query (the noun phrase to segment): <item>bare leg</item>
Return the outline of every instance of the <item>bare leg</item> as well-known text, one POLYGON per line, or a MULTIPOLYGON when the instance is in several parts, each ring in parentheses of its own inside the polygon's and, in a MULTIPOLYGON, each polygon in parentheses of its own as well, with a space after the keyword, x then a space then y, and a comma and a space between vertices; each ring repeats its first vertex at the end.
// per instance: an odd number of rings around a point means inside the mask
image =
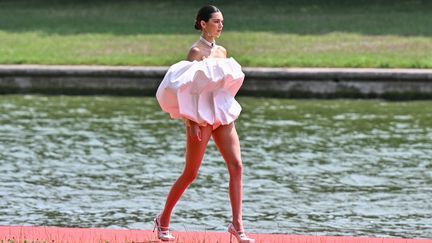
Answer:
POLYGON ((182 173, 175 183, 173 185, 168 195, 163 212, 161 214, 160 220, 160 224, 164 230, 169 227, 170 218, 173 209, 184 192, 195 179, 197 177, 198 173, 204 154, 207 144, 211 136, 212 130, 212 126, 201 127, 201 141, 196 140, 191 137, 191 131, 190 127, 186 127, 186 135, 187 137, 185 165, 182 173))
POLYGON ((224 159, 226 163, 230 177, 229 182, 229 194, 231 203, 232 211, 232 223, 238 231, 243 231, 242 214, 242 164, 239 139, 233 122, 230 124, 221 126, 214 131, 212 135, 215 143, 224 159))

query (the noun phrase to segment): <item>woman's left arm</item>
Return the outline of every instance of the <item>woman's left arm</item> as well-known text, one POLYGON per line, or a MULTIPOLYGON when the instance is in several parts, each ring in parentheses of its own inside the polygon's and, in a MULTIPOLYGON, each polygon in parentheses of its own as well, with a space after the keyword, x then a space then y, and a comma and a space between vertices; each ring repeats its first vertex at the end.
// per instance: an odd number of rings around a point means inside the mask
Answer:
POLYGON ((210 54, 209 58, 226 58, 227 56, 227 52, 225 48, 221 46, 216 46, 216 48, 213 48, 210 54))

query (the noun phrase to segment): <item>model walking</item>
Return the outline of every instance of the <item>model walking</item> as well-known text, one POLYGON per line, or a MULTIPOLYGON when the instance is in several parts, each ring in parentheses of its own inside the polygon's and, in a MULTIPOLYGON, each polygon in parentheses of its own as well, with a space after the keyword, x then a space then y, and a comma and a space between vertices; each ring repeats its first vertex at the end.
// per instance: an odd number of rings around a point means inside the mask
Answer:
POLYGON ((186 152, 185 165, 182 173, 172 187, 167 197, 163 211, 154 220, 158 238, 164 241, 172 241, 176 238, 170 233, 169 226, 172 211, 184 192, 196 178, 210 137, 212 137, 217 147, 226 163, 230 177, 229 182, 229 194, 232 210, 232 222, 228 227, 228 232, 240 242, 254 242, 254 240, 246 236, 243 226, 242 217, 242 164, 239 140, 234 122, 240 114, 241 108, 234 97, 242 84, 244 75, 239 64, 232 58, 227 58, 227 52, 222 46, 216 45, 215 41, 221 34, 223 26, 223 16, 219 9, 214 6, 209 5, 201 8, 196 16, 195 29, 202 31, 198 41, 193 44, 187 56, 187 61, 182 61, 171 66, 160 85, 156 95, 161 108, 165 111, 170 113, 172 119, 183 119, 186 127, 186 152))

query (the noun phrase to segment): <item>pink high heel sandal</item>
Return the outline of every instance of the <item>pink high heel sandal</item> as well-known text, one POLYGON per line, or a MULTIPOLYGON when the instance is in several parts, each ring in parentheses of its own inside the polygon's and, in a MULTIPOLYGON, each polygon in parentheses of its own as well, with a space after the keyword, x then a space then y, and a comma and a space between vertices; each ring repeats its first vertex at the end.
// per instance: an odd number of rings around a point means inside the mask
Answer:
POLYGON ((158 215, 158 216, 154 218, 154 227, 153 232, 157 229, 158 240, 159 239, 163 241, 174 241, 175 239, 175 237, 171 234, 169 229, 168 227, 164 227, 164 228, 168 228, 167 230, 162 230, 162 228, 160 224, 160 215, 158 215))
POLYGON ((247 237, 247 236, 244 232, 240 232, 236 230, 233 224, 229 224, 228 229, 229 234, 230 232, 230 243, 232 243, 232 238, 233 234, 234 236, 237 240, 240 243, 254 243, 255 241, 254 239, 247 237))

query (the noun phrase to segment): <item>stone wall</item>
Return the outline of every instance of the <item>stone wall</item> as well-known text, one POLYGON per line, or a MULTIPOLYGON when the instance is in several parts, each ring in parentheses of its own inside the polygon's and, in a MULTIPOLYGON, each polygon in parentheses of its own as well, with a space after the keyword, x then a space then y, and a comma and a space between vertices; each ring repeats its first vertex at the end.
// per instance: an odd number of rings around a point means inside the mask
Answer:
MULTIPOLYGON (((246 78, 238 95, 296 98, 375 98, 398 99, 432 99, 432 70, 428 69, 340 69, 312 68, 243 68, 246 78)), ((68 66, 13 65, 2 65, 0 69, 0 94, 54 94, 77 95, 154 95, 158 86, 168 67, 154 67, 68 66)))

